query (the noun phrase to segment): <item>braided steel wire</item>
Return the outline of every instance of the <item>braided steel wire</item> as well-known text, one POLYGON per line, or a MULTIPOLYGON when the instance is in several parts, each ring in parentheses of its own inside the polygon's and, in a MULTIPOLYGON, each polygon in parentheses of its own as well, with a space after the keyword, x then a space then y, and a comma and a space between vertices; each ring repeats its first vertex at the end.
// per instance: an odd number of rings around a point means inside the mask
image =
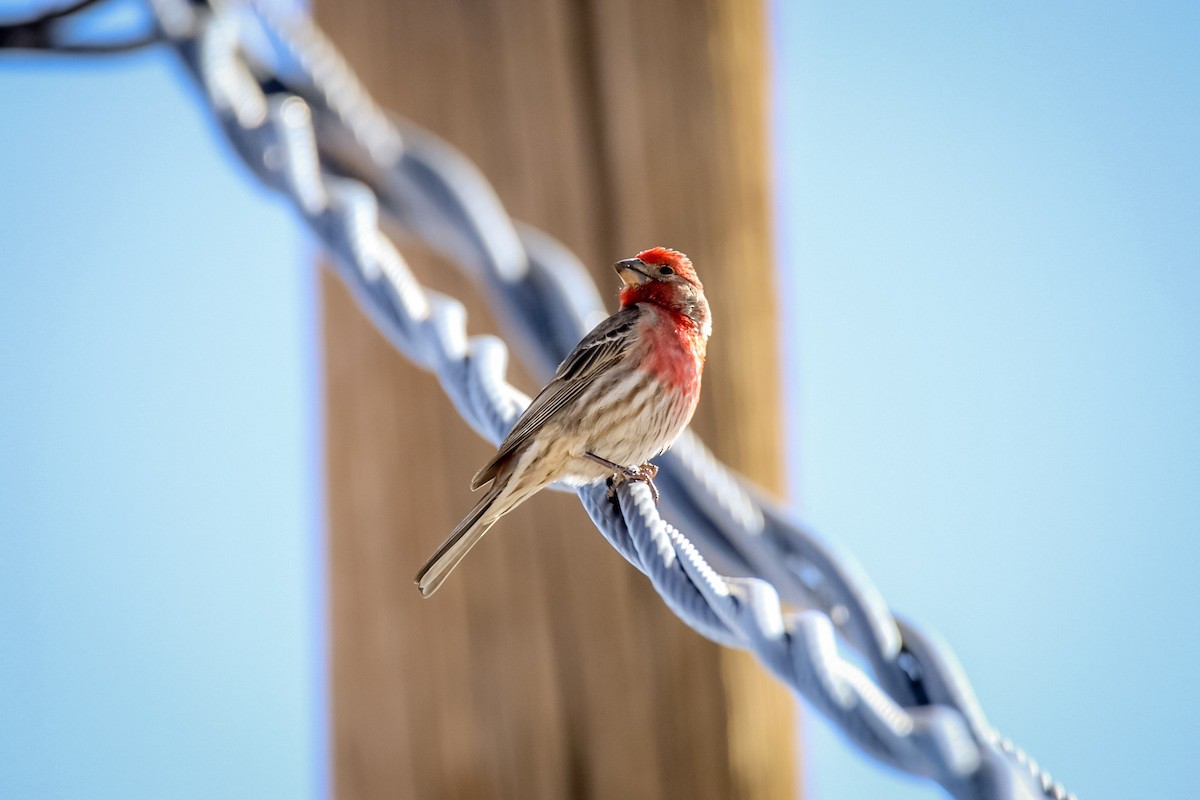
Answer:
MULTIPOLYGON (((394 120, 375 105, 340 55, 305 15, 279 15, 265 4, 193 3, 186 0, 148 0, 161 32, 182 58, 231 144, 258 179, 283 194, 333 256, 336 270, 375 325, 407 358, 435 375, 460 414, 483 437, 499 443, 530 400, 505 380, 508 350, 500 338, 465 335, 465 311, 459 301, 420 286, 394 244, 380 230, 381 214, 444 255, 489 289, 486 295, 535 373, 545 377, 604 313, 597 290, 577 258, 546 234, 511 220, 486 180, 465 157, 425 130, 394 120)), ((720 644, 752 650, 768 669, 811 702, 861 748, 887 765, 931 779, 960 799, 1074 797, 1014 745, 992 730, 949 647, 893 615, 854 560, 803 528, 722 466, 697 438, 687 433, 659 463, 664 511, 679 527, 664 521, 644 484, 622 484, 614 505, 601 485, 576 490, 592 521, 613 546, 648 578, 670 608, 691 627, 720 644), (839 640, 858 654, 866 670, 844 657, 839 640)))

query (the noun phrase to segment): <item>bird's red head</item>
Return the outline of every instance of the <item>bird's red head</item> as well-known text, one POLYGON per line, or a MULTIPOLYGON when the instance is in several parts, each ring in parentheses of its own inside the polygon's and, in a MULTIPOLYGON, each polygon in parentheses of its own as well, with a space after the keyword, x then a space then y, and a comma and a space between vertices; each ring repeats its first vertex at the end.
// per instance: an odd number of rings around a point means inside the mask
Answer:
POLYGON ((698 288, 703 289, 702 285, 697 276, 691 261, 685 254, 665 247, 659 246, 638 253, 636 258, 651 268, 652 273, 657 273, 663 268, 670 268, 672 272, 698 288))
POLYGON ((624 284, 621 294, 622 303, 626 305, 638 302, 657 302, 664 305, 672 305, 673 298, 680 298, 698 293, 703 295, 703 287, 689 258, 683 253, 661 246, 642 251, 635 257, 618 262, 614 265, 624 284))
POLYGON ((651 303, 667 309, 672 313, 690 319, 702 336, 706 339, 711 329, 708 306, 702 285, 689 258, 682 253, 665 247, 656 247, 640 252, 636 257, 618 262, 614 265, 624 284, 620 294, 622 306, 626 307, 640 303, 651 303))

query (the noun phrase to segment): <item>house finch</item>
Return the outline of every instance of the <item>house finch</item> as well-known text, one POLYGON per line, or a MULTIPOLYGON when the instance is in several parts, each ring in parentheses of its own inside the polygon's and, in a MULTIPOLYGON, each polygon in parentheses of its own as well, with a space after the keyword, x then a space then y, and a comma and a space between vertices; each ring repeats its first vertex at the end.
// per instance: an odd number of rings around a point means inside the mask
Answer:
POLYGON ((554 481, 581 487, 603 479, 647 481, 658 500, 652 480, 658 469, 647 461, 667 450, 691 419, 699 397, 707 340, 711 331, 710 312, 702 286, 687 255, 658 246, 613 265, 624 284, 620 292, 621 308, 591 331, 562 362, 552 380, 534 398, 492 458, 472 479, 473 490, 491 482, 484 496, 415 577, 422 596, 431 596, 476 542, 499 518, 554 481))

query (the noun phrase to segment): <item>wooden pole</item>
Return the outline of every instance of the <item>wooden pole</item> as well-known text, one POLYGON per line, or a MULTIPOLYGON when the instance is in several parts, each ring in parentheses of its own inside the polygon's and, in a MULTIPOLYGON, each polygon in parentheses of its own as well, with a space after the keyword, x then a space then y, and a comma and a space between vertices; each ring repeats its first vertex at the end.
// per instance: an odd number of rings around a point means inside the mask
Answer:
MULTIPOLYGON (((323 278, 326 362, 334 782, 338 798, 795 798, 793 702, 748 656, 716 647, 688 629, 665 608, 646 580, 609 548, 572 497, 546 493, 501 522, 433 599, 421 600, 410 580, 418 565, 474 502, 466 484, 492 449, 469 432, 431 379, 396 355, 362 317, 335 278, 323 278)), ((721 458, 762 484, 778 490, 781 482, 775 295, 768 220, 765 17, 761 3, 714 0, 696 4, 651 0, 442 0, 327 0, 316 7, 318 19, 382 103, 445 137, 481 166, 514 216, 542 227, 574 249, 616 293, 610 263, 655 244, 674 246, 693 256, 712 299, 716 326, 696 428, 721 458)), ((468 283, 432 256, 403 245, 421 280, 467 301, 474 332, 495 329, 468 283)), ((515 381, 530 393, 538 387, 518 371, 515 381)))

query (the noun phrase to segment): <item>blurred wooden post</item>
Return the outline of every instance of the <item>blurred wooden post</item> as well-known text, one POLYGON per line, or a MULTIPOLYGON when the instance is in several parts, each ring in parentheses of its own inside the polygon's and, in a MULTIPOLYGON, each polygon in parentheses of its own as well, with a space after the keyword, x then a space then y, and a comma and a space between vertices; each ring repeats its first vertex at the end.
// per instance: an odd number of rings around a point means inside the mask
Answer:
MULTIPOLYGON (((461 422, 432 380, 391 351, 353 305, 339 283, 327 275, 323 280, 326 361, 334 781, 338 798, 791 798, 797 796, 792 700, 748 658, 708 643, 673 617, 641 576, 608 547, 572 497, 546 493, 500 523, 433 600, 421 601, 410 579, 421 562, 472 504, 468 479, 491 451, 461 422)), ((316 16, 382 103, 447 138, 481 166, 514 216, 544 228, 579 253, 616 297, 611 262, 660 243, 691 254, 713 300, 715 331, 696 429, 723 459, 769 488, 780 489, 781 467, 775 292, 769 233, 766 21, 761 3, 717 0, 693 4, 651 0, 442 0, 318 0, 316 16)), ((491 324, 469 285, 435 258, 404 246, 421 279, 468 301, 475 332, 491 324)), ((528 392, 538 388, 518 371, 514 377, 528 392)))

